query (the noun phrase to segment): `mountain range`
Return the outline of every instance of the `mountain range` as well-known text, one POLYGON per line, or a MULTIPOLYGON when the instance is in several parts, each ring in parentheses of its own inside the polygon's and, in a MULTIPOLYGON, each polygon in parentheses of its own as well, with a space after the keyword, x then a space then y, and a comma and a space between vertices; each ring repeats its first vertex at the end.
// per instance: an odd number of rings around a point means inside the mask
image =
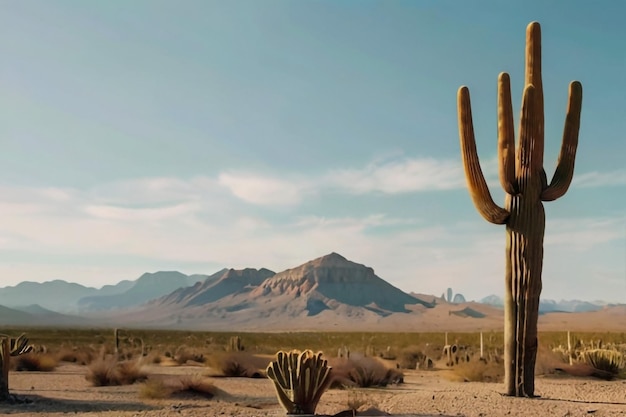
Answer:
MULTIPOLYGON (((461 294, 453 295, 451 288, 442 297, 404 292, 377 276, 372 268, 348 260, 336 253, 332 253, 278 273, 264 268, 224 269, 210 275, 186 275, 176 271, 164 271, 144 274, 135 281, 124 281, 98 289, 58 280, 43 283, 23 282, 13 287, 0 288, 0 325, 31 325, 112 326, 225 330, 364 330, 368 329, 421 330, 449 330, 475 328, 501 328, 503 318, 500 298, 492 295, 477 302, 467 302, 461 294)), ((542 300, 541 311, 546 317, 555 312, 583 312, 589 314, 617 307, 578 301, 562 301, 542 300)))

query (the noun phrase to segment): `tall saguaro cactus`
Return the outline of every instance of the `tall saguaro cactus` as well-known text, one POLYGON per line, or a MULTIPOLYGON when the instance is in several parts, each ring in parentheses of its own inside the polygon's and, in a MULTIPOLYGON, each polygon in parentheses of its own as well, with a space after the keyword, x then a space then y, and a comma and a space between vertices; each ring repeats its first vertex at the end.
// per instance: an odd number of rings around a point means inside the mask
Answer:
POLYGON ((506 224, 505 303, 505 393, 512 396, 534 396, 534 372, 537 350, 537 328, 539 299, 542 287, 543 242, 545 223, 545 215, 542 202, 556 200, 565 194, 572 180, 578 137, 582 99, 582 85, 576 81, 570 83, 567 111, 560 153, 556 170, 549 185, 543 165, 544 141, 544 118, 541 70, 541 36, 539 23, 533 22, 527 26, 526 43, 525 87, 523 94, 518 145, 515 150, 515 141, 509 77, 508 73, 500 73, 498 80, 498 153, 500 182, 506 193, 505 208, 500 208, 492 199, 481 169, 476 148, 468 87, 462 86, 458 92, 458 115, 461 150, 468 188, 474 204, 481 215, 492 224, 506 224))

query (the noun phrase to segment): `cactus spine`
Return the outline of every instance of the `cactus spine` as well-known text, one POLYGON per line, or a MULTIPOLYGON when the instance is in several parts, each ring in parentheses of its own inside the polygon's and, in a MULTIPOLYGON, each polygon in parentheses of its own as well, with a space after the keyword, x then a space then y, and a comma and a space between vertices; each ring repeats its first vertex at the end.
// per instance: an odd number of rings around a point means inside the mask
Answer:
POLYGON ((505 208, 500 207, 494 203, 483 175, 477 154, 473 128, 469 91, 467 87, 461 87, 458 92, 458 112, 461 152, 469 191, 474 204, 481 215, 492 224, 506 224, 505 303, 505 378, 506 394, 513 396, 534 396, 534 369, 537 351, 537 326, 543 256, 543 242, 545 223, 545 215, 542 201, 553 201, 565 194, 572 180, 578 137, 582 99, 582 86, 578 81, 570 82, 568 104, 562 143, 556 171, 549 185, 543 167, 544 129, 543 94, 541 72, 541 36, 539 23, 533 22, 527 26, 526 39, 525 87, 523 94, 518 146, 516 152, 509 75, 502 72, 498 79, 498 153, 500 182, 506 193, 505 208))

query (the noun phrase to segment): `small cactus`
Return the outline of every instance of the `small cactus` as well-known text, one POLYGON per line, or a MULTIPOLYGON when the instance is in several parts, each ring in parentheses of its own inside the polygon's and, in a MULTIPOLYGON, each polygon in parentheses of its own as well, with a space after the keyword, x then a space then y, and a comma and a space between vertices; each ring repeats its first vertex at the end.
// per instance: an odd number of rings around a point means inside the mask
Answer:
POLYGON ((328 365, 326 360, 322 359, 322 352, 315 354, 310 350, 301 351, 293 350, 289 352, 279 351, 276 360, 270 363, 267 369, 267 375, 273 382, 281 406, 285 409, 287 414, 313 414, 322 395, 331 383, 330 373, 331 369, 328 365))
POLYGON ((11 337, 0 333, 0 402, 10 400, 9 389, 9 374, 10 356, 18 356, 29 352, 32 350, 32 346, 28 344, 28 339, 22 334, 16 338, 11 337))
POLYGON ((242 345, 241 338, 240 336, 232 336, 234 337, 230 337, 228 346, 227 350, 233 352, 237 352, 242 351, 244 350, 244 346, 242 345))

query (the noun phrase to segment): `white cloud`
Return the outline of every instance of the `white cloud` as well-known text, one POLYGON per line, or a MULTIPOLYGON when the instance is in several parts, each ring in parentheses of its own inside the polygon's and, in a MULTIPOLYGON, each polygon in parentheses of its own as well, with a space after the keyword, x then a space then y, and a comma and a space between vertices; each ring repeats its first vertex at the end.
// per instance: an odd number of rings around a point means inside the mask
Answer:
POLYGON ((614 218, 588 218, 566 219, 555 219, 550 221, 546 227, 546 235, 544 241, 545 247, 554 246, 566 247, 570 251, 584 252, 597 245, 614 241, 626 239, 626 218, 622 217, 616 217, 614 218))
POLYGON ((301 184, 281 179, 252 174, 236 173, 221 173, 218 178, 218 183, 227 188, 237 197, 247 202, 254 204, 271 206, 276 205, 293 205, 297 204, 301 201, 304 188, 301 184))
POLYGON ((105 219, 125 221, 134 221, 143 220, 147 221, 164 220, 172 218, 178 218, 182 216, 186 216, 201 210, 201 205, 193 203, 187 203, 161 207, 139 208, 130 208, 102 205, 86 205, 85 212, 93 217, 105 219))
POLYGON ((434 190, 446 190, 464 187, 465 181, 462 167, 458 161, 452 160, 438 160, 430 158, 424 159, 407 159, 371 164, 364 168, 336 170, 331 172, 326 176, 325 183, 331 186, 336 186, 357 194, 361 194, 373 192, 380 192, 388 194, 393 194, 434 190))
POLYGON ((599 172, 595 171, 591 172, 583 173, 579 175, 575 174, 571 184, 580 187, 599 187, 622 186, 626 185, 626 168, 617 170, 606 172, 599 172))
MULTIPOLYGON (((133 279, 141 272, 160 269, 177 269, 189 273, 211 273, 222 267, 265 267, 279 271, 334 251, 354 261, 373 267, 378 275, 404 290, 439 294, 448 286, 472 299, 503 291, 504 229, 481 222, 463 223, 450 219, 429 224, 419 217, 395 217, 366 207, 350 215, 306 215, 294 209, 279 215, 272 211, 261 211, 253 205, 241 204, 240 199, 261 205, 274 204, 293 206, 312 196, 321 195, 324 188, 345 187, 353 192, 381 192, 387 194, 453 187, 460 188, 463 178, 458 170, 451 175, 452 163, 432 161, 428 163, 405 160, 379 164, 362 170, 346 171, 340 179, 323 176, 306 183, 246 174, 223 174, 216 179, 201 177, 188 179, 164 178, 147 178, 101 185, 88 190, 1 186, 0 192, 0 245, 5 253, 12 251, 31 261, 19 263, 1 257, 0 270, 8 279, 17 281, 62 278, 85 283, 109 280, 127 273, 126 279, 133 279), (448 178, 437 185, 424 185, 424 172, 433 177, 448 178), (117 267, 117 259, 124 259, 127 267, 117 267), (351 189, 349 178, 356 179, 351 189), (48 262, 58 256, 59 262, 48 262)), ((546 289, 580 291, 582 287, 570 287, 570 277, 557 277, 576 268, 588 268, 590 275, 603 260, 577 258, 565 261, 572 252, 590 254, 626 240, 623 214, 608 218, 550 219, 546 231, 546 269, 550 275, 546 289)), ((613 278, 603 289, 606 300, 619 292, 619 283, 613 278)), ((623 267, 608 258, 612 278, 624 274, 623 267)), ((489 161, 484 167, 491 170, 489 161)))

